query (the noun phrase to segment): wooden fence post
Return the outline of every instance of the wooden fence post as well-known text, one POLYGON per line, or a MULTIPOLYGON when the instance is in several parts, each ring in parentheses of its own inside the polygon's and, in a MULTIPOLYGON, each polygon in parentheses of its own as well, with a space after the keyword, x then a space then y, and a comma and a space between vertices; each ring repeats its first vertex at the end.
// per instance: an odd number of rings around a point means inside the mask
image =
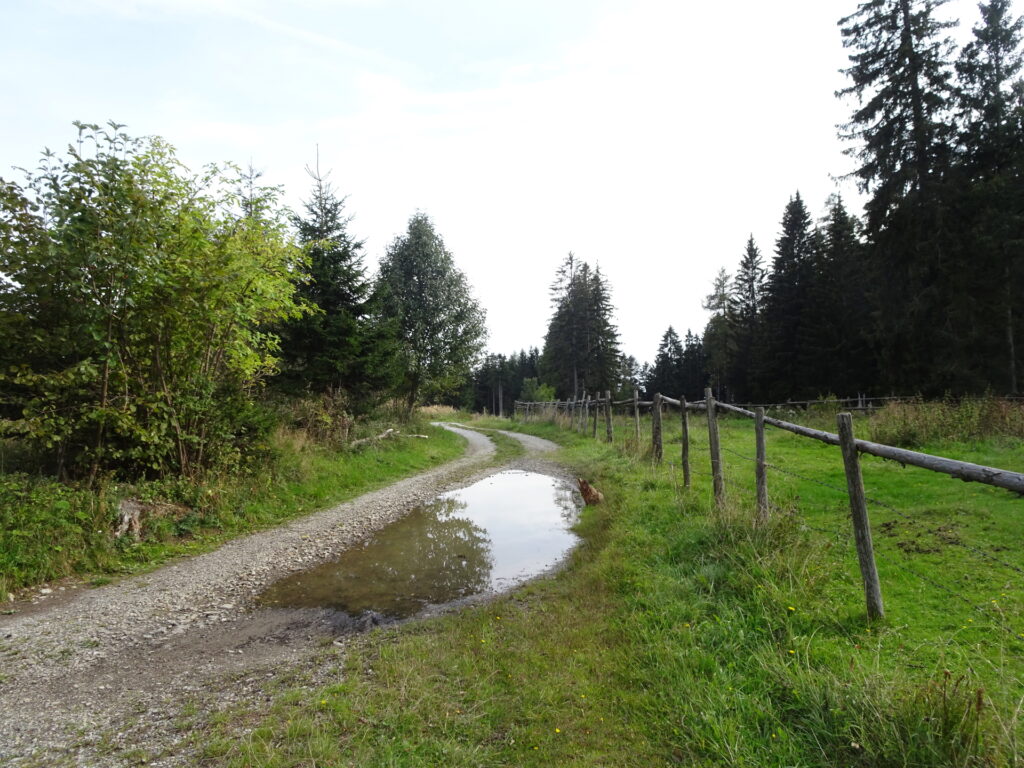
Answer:
POLYGON ((662 395, 658 393, 653 394, 652 413, 652 456, 655 461, 660 462, 663 456, 661 412, 662 395))
POLYGON ((689 457, 689 431, 688 414, 686 400, 684 396, 680 396, 682 435, 681 460, 684 478, 684 488, 691 488, 691 477, 689 457))
POLYGON ((605 415, 606 437, 608 443, 613 443, 612 405, 611 391, 605 390, 605 415))
POLYGON ((498 386, 498 417, 504 419, 503 398, 503 390, 502 383, 499 379, 498 386))
POLYGON ((592 434, 592 438, 596 440, 597 438, 599 415, 599 405, 600 401, 599 396, 596 392, 593 398, 592 434))
POLYGON ((633 401, 633 410, 635 427, 636 449, 639 453, 640 448, 641 434, 639 403, 639 397, 638 390, 634 388, 633 401))
POLYGON ((755 419, 756 463, 755 468, 756 482, 757 511, 759 520, 766 521, 769 515, 769 508, 767 488, 766 461, 766 450, 764 420, 765 412, 763 407, 755 407, 755 419))
POLYGON ((850 413, 838 413, 837 417, 838 431, 844 462, 857 552, 864 586, 868 617, 872 619, 884 618, 884 610, 879 580, 875 562, 863 483, 850 413))
POLYGON ((715 401, 711 388, 705 388, 705 399, 707 411, 709 438, 709 444, 715 501, 718 507, 724 506, 725 501, 724 480, 722 468, 718 427, 715 401))

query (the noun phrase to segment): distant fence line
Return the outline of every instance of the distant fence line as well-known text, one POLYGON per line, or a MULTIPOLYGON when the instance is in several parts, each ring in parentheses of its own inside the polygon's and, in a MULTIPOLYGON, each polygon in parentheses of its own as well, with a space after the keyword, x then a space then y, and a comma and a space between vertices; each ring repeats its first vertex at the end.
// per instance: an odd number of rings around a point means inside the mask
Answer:
MULTIPOLYGON (((705 400, 690 402, 656 393, 650 401, 640 400, 637 390, 631 399, 613 401, 610 392, 577 400, 538 402, 515 401, 513 419, 562 421, 579 432, 591 432, 594 438, 598 437, 598 423, 603 415, 605 440, 612 443, 614 437, 612 411, 615 406, 631 406, 637 446, 641 443, 640 409, 649 409, 651 414, 651 447, 653 461, 663 461, 662 421, 665 406, 676 407, 680 412, 682 432, 680 456, 685 488, 691 488, 689 412, 705 412, 708 416, 708 441, 715 502, 720 509, 725 503, 725 486, 717 415, 722 412, 753 419, 756 451, 755 466, 756 505, 758 520, 766 520, 770 513, 767 488, 765 426, 770 426, 841 448, 855 540, 869 618, 884 617, 884 609, 867 513, 867 502, 860 467, 859 454, 864 453, 948 475, 966 482, 977 482, 1005 489, 1024 496, 1024 474, 942 457, 859 439, 854 436, 851 413, 837 413, 837 433, 831 433, 767 416, 766 405, 754 405, 753 410, 715 400, 710 388, 705 390, 705 400)), ((869 409, 872 402, 906 399, 860 397, 841 400, 798 401, 771 405, 777 407, 823 404, 856 404, 848 410, 869 409)))

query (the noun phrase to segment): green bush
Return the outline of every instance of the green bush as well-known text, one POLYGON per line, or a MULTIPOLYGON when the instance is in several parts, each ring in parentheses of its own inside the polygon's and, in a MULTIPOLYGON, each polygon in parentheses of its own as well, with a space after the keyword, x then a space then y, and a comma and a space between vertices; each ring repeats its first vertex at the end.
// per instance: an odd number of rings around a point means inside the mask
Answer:
POLYGON ((109 131, 79 123, 79 138, 64 159, 47 152, 39 171, 27 173, 24 187, 0 179, 0 273, 8 279, 0 282, 0 391, 5 431, 51 457, 59 474, 95 478, 110 469, 127 478, 174 473, 190 474, 234 465, 248 442, 267 430, 252 402, 257 383, 274 369, 278 339, 264 329, 305 311, 295 299, 295 283, 305 256, 289 235, 287 214, 277 202, 278 191, 254 186, 255 175, 212 169, 196 178, 178 163, 170 146, 158 138, 132 139, 112 123, 109 131))

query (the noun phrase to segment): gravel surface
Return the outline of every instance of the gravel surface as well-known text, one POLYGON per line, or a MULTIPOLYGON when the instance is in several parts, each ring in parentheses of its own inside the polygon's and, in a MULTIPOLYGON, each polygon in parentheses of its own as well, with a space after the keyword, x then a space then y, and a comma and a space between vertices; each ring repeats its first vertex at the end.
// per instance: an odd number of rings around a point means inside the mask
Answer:
POLYGON ((238 538, 210 553, 176 561, 153 572, 94 589, 40 589, 34 603, 18 605, 19 613, 0 617, 0 764, 16 766, 116 766, 141 764, 140 749, 149 756, 149 765, 189 765, 188 718, 182 716, 184 706, 207 713, 265 697, 268 680, 309 668, 318 648, 344 645, 351 632, 366 628, 322 610, 255 610, 254 599, 266 586, 284 575, 336 557, 338 553, 442 492, 463 486, 510 466, 564 476, 564 472, 540 455, 557 447, 537 437, 506 432, 525 446, 527 455, 500 467, 493 463, 494 444, 481 433, 452 424, 442 424, 468 440, 464 457, 348 502, 279 527, 238 538))

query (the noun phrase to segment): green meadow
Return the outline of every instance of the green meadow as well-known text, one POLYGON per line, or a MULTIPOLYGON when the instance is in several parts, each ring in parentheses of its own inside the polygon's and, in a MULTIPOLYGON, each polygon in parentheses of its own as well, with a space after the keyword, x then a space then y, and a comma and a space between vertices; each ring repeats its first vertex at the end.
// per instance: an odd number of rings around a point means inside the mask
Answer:
MULTIPOLYGON (((768 434, 770 520, 754 526, 752 423, 730 418, 720 420, 729 500, 723 511, 713 505, 704 417, 691 417, 693 487, 684 488, 679 463, 679 416, 666 418, 665 461, 655 466, 648 458, 649 424, 637 445, 631 419, 618 417, 613 446, 551 424, 477 420, 477 425, 521 429, 561 443, 559 458, 605 493, 605 503, 585 509, 577 526, 582 541, 565 569, 492 602, 443 618, 379 629, 321 654, 319 684, 287 677, 273 684, 268 707, 230 710, 193 724, 202 764, 237 766, 651 766, 1009 766, 1019 764, 1024 667, 1023 502, 1013 494, 874 459, 862 460, 870 513, 886 611, 883 621, 868 622, 851 535, 840 450, 776 430, 768 434)), ((1022 467, 1020 439, 994 436, 960 444, 946 440, 916 446, 930 452, 1011 469, 1022 467)), ((859 435, 881 428, 857 419, 859 435)), ((832 416, 810 416, 826 428, 832 416)))

